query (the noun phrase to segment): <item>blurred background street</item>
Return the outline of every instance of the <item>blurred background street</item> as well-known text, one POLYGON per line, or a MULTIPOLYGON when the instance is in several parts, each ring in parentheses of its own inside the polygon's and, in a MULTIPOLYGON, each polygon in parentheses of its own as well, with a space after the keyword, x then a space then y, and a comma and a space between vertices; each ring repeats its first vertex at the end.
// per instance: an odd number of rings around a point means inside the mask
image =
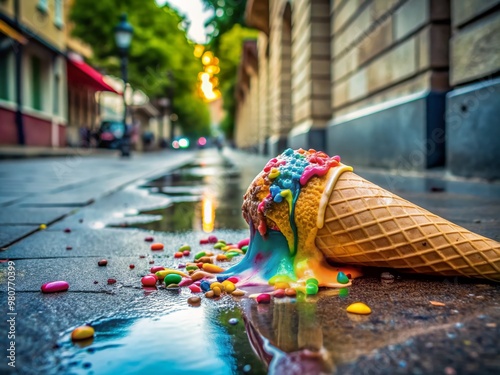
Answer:
MULTIPOLYGON (((186 301, 192 294, 187 288, 150 290, 141 287, 141 278, 155 265, 182 269, 188 259, 173 257, 180 245, 189 244, 193 253, 214 249, 199 242, 211 235, 236 243, 250 234, 241 214, 242 195, 267 161, 287 148, 311 148, 337 154, 361 176, 461 226, 495 240, 500 241, 500 53, 497 46, 500 33, 500 0, 0 0, 0 260, 1 350, 12 353, 8 310, 10 271, 15 273, 15 368, 8 357, 0 361, 2 374, 135 374, 164 373, 187 374, 497 374, 500 370, 500 288, 491 282, 439 277, 414 277, 383 269, 370 269, 347 290, 324 290, 305 299, 287 297, 265 306, 247 298, 202 299, 201 307, 191 307, 186 301), (73 328, 88 323, 96 329, 95 339, 76 343, 69 338, 73 328), (69 292, 42 294, 40 285, 57 279, 70 282, 69 292), (345 313, 345 307, 356 301, 366 301, 374 313, 365 317, 345 313), (147 236, 166 245, 163 252, 151 252, 147 236), (108 266, 97 265, 104 258, 108 266)), ((224 266, 240 261, 237 255, 224 266)))

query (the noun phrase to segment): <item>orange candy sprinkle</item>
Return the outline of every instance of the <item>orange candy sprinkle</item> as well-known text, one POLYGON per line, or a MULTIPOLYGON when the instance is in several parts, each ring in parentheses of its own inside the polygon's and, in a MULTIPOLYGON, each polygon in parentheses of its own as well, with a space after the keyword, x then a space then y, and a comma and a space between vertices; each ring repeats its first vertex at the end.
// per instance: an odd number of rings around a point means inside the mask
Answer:
POLYGON ((161 243, 154 243, 152 244, 151 245, 151 250, 156 250, 154 251, 162 250, 164 249, 164 245, 161 243))

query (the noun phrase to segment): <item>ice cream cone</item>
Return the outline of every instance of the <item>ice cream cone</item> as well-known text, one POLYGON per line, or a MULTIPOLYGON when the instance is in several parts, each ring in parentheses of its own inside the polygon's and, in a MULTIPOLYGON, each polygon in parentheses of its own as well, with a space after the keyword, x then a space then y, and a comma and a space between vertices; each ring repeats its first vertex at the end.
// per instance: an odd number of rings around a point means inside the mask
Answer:
POLYGON ((344 264, 393 268, 401 271, 435 275, 477 277, 500 281, 500 243, 474 233, 442 218, 374 184, 351 172, 344 172, 339 177, 331 193, 323 215, 324 224, 317 232, 315 243, 328 260, 344 264))

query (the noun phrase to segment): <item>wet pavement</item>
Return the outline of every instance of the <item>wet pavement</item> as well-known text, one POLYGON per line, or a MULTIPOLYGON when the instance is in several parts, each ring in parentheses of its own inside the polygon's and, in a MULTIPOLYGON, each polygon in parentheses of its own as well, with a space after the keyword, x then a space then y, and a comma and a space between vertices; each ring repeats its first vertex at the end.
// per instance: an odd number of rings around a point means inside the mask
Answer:
MULTIPOLYGON (((176 268, 188 258, 174 259, 172 254, 184 243, 190 244, 195 252, 212 246, 198 244, 209 232, 230 242, 236 242, 248 236, 247 226, 240 214, 241 197, 245 189, 267 159, 226 149, 223 155, 211 149, 198 152, 138 157, 128 162, 101 156, 80 159, 78 166, 58 176, 54 174, 62 160, 18 161, 0 164, 0 175, 9 182, 0 189, 0 225, 4 249, 0 257, 15 262, 16 313, 16 369, 9 367, 5 358, 0 364, 1 373, 36 374, 124 374, 166 373, 179 374, 313 374, 326 373, 349 374, 497 374, 500 370, 500 286, 491 283, 453 278, 431 278, 381 273, 389 270, 368 270, 365 278, 355 280, 348 290, 323 290, 315 297, 274 299, 268 305, 256 304, 254 300, 227 296, 216 300, 203 298, 200 308, 189 306, 186 301, 192 294, 186 287, 175 293, 162 288, 151 291, 140 287, 140 279, 153 264, 176 268), (94 340, 75 344, 70 339, 71 329, 87 322, 97 330, 94 340), (68 292, 47 295, 40 293, 40 285, 51 280, 66 280, 71 284, 68 292), (345 313, 347 305, 359 301, 366 302, 374 311, 368 317, 345 313), (165 252, 152 252, 144 239, 147 235, 166 245, 165 252), (107 267, 99 267, 96 262, 104 257, 109 261, 107 267), (46 230, 37 230, 40 223, 49 224, 46 230), (95 176, 89 181, 83 177, 90 174, 95 176), (231 318, 238 319, 235 325, 229 323, 231 318)), ((420 205, 477 232, 498 240, 500 236, 500 185, 450 179, 443 175, 423 179, 419 176, 372 171, 359 171, 362 175, 420 205)), ((0 264, 1 302, 7 308, 7 262, 0 264)), ((7 349, 10 344, 6 334, 1 334, 0 346, 7 349)), ((7 309, 0 324, 3 332, 7 332, 7 309)))

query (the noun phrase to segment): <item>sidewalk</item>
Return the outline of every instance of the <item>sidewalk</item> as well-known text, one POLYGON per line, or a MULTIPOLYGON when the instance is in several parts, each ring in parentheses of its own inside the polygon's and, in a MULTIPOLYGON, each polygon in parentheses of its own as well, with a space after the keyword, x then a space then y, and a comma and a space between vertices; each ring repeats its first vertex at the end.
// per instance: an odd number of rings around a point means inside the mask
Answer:
MULTIPOLYGON (((162 288, 151 293, 140 288, 140 279, 153 264, 177 268, 173 254, 184 242, 193 246, 192 254, 200 249, 199 241, 206 233, 190 232, 173 233, 107 226, 107 220, 132 222, 138 211, 146 211, 169 204, 164 194, 150 193, 138 185, 169 170, 194 161, 194 168, 210 170, 210 157, 220 157, 216 150, 205 150, 200 156, 197 151, 134 155, 130 160, 103 155, 74 158, 38 158, 0 162, 0 216, 0 233, 8 233, 10 244, 0 255, 15 263, 16 306, 16 352, 18 368, 14 371, 0 361, 0 373, 45 374, 87 373, 86 363, 91 363, 94 373, 100 373, 95 353, 99 352, 111 361, 115 349, 121 354, 120 361, 157 364, 156 373, 167 353, 174 357, 177 365, 205 359, 208 353, 225 353, 222 362, 238 361, 238 371, 255 356, 247 341, 261 336, 270 343, 263 350, 270 350, 268 358, 279 353, 287 360, 285 353, 305 345, 322 349, 337 368, 337 374, 437 373, 496 374, 500 368, 500 288, 492 283, 451 278, 438 279, 395 274, 388 282, 380 277, 381 270, 355 281, 345 298, 326 290, 306 303, 273 302, 269 305, 258 305, 247 299, 241 301, 225 298, 221 301, 203 298, 200 308, 191 308, 186 301, 192 294, 186 289, 174 294, 162 288), (149 331, 133 342, 133 350, 120 349, 118 332, 129 336, 129 327, 152 317, 156 319, 149 331), (69 339, 71 329, 90 322, 98 333, 91 347, 80 348, 69 339), (51 295, 39 293, 41 284, 63 279, 70 283, 70 291, 51 295), (364 300, 372 309, 372 315, 352 318, 344 312, 348 304, 364 300), (228 311, 237 312, 247 307, 248 328, 241 323, 229 329, 225 327, 228 311), (166 245, 164 253, 152 252, 143 238, 147 235, 166 245), (107 267, 98 267, 98 260, 108 259, 107 267), (182 337, 167 347, 169 337, 182 337), (446 306, 434 307, 429 301, 439 301, 446 306), (204 340, 208 328, 214 340, 204 340), (47 230, 37 230, 42 222, 48 225, 47 230), (227 344, 235 342, 239 338, 237 350, 227 344), (152 343, 162 352, 152 353, 152 343), (169 323, 168 330, 161 324, 169 319, 169 323), (250 327, 255 331, 247 338, 250 327)), ((359 174, 432 211, 465 227, 498 240, 500 236, 500 212, 499 185, 479 181, 460 181, 440 174, 422 175, 371 170, 356 170, 359 174)), ((267 161, 266 157, 225 149, 223 155, 241 170, 241 186, 247 186, 267 161)), ((248 236, 248 230, 216 230, 213 234, 231 243, 248 236)), ((7 301, 6 277, 7 263, 0 263, 0 301, 7 301)), ((252 374, 265 374, 265 368, 252 361, 252 374)), ((7 335, 1 335, 0 347, 7 347, 7 335)), ((1 319, 0 330, 6 332, 6 319, 1 319)), ((239 206, 230 215, 240 215, 239 206)))
POLYGON ((84 154, 75 153, 65 157, 53 157, 12 160, 4 160, 0 162, 0 176, 1 180, 0 193, 0 249, 38 230, 41 224, 49 226, 80 207, 86 206, 128 184, 141 178, 145 178, 182 164, 192 157, 192 152, 176 152, 166 151, 144 154, 134 153, 131 158, 121 158, 115 153, 94 153, 94 150, 86 150, 84 154))
POLYGON ((118 155, 120 151, 107 149, 93 148, 65 147, 63 148, 41 147, 31 146, 27 147, 23 146, 12 146, 0 145, 0 160, 5 159, 16 159, 35 158, 58 157, 68 157, 92 155, 118 155))

